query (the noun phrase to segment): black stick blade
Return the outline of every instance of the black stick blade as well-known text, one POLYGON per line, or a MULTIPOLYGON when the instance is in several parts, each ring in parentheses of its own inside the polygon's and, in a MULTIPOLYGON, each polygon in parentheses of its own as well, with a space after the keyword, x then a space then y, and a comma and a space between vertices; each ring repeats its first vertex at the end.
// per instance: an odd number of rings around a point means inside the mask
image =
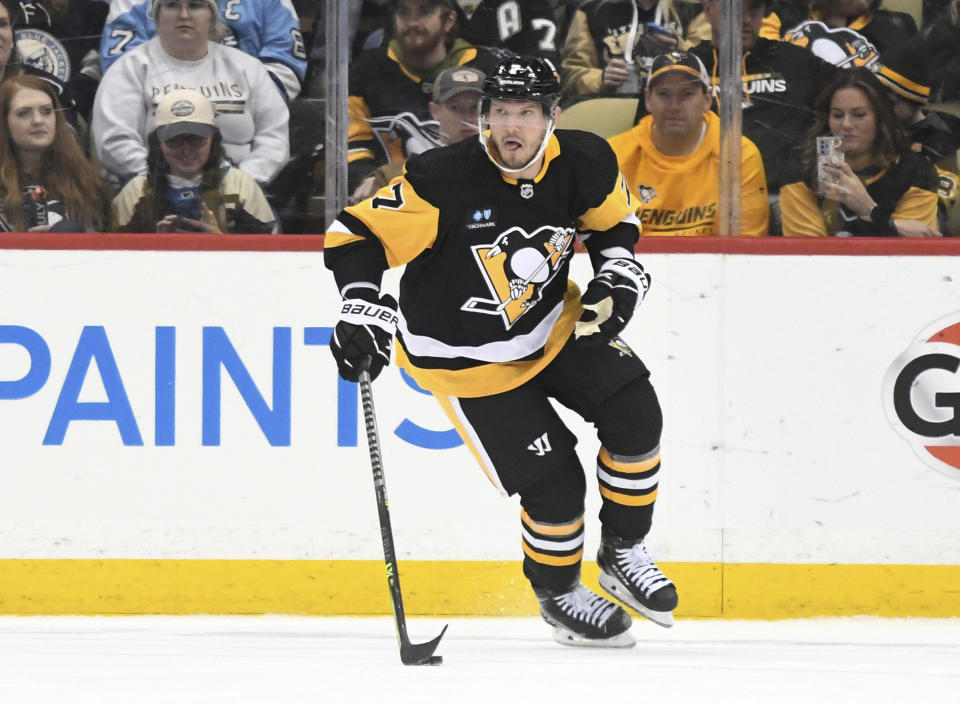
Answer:
POLYGON ((407 643, 400 646, 400 654, 401 660, 404 665, 439 665, 442 661, 442 656, 435 656, 433 655, 439 644, 447 629, 448 625, 445 625, 443 629, 439 635, 431 641, 420 644, 407 643))

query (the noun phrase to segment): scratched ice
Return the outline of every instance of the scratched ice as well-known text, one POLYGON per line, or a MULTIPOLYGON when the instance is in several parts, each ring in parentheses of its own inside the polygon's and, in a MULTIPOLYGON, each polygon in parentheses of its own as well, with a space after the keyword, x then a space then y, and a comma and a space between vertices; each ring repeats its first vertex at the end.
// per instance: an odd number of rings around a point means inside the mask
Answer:
MULTIPOLYGON (((392 618, 321 618, 267 616, 259 617, 0 617, 0 704, 17 705, 265 704, 276 705, 373 703, 386 705, 412 703, 624 703, 671 705, 817 704, 930 705, 960 703, 960 619, 828 618, 766 622, 680 619, 671 631, 638 620, 632 630, 639 644, 630 650, 577 649, 552 643, 547 626, 537 619, 453 618, 438 651, 445 658, 442 666, 412 667, 400 665, 392 618)), ((425 641, 436 635, 447 620, 410 617, 408 624, 413 641, 425 641)))

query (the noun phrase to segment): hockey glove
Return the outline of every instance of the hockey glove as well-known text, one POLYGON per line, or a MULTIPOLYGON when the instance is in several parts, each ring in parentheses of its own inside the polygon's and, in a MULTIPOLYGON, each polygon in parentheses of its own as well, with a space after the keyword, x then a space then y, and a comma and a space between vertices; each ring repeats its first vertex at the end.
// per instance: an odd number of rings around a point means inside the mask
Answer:
POLYGON ((369 372, 372 381, 390 361, 393 339, 398 321, 396 300, 390 295, 379 296, 370 290, 369 301, 362 298, 345 299, 342 303, 339 322, 334 329, 329 346, 336 361, 340 376, 347 381, 358 382, 360 372, 369 360, 369 372))
POLYGON ((650 286, 651 279, 638 262, 624 258, 606 260, 581 297, 581 303, 585 311, 575 325, 574 337, 584 344, 594 344, 607 343, 622 332, 631 318, 635 309, 643 299, 650 286))

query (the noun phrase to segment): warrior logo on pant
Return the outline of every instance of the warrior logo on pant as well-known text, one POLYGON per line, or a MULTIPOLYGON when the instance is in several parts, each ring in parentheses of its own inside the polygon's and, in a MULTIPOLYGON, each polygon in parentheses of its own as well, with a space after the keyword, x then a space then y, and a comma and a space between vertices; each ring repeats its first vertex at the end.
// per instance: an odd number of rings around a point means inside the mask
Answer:
POLYGON ((491 298, 470 297, 460 309, 465 311, 500 316, 507 330, 528 310, 540 300, 542 288, 554 278, 572 251, 575 229, 544 226, 529 234, 520 227, 514 227, 500 234, 493 243, 472 247, 477 262, 490 290, 491 298))

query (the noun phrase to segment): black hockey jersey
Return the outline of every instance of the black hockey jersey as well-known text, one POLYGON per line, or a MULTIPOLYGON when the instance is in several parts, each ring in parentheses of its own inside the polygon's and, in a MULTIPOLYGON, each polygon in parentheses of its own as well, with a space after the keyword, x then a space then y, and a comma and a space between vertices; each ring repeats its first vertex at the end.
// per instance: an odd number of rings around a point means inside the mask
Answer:
POLYGON ((349 116, 348 141, 348 162, 350 166, 350 190, 378 166, 402 161, 408 157, 439 145, 437 122, 430 116, 428 105, 432 97, 434 77, 447 68, 459 65, 470 65, 486 71, 494 60, 488 53, 461 40, 457 40, 444 60, 427 74, 418 74, 401 63, 393 43, 362 52, 350 70, 348 106, 349 116))
MULTIPOLYGON (((830 81, 837 69, 805 49, 783 42, 758 38, 754 46, 743 54, 743 72, 742 134, 756 144, 763 158, 769 193, 777 193, 783 183, 783 171, 789 160, 791 150, 804 139, 813 117, 813 104, 819 90, 830 81)), ((717 51, 711 42, 702 42, 690 52, 699 57, 712 77, 712 84, 719 85, 717 51)))
POLYGON ((400 285, 397 361, 426 389, 460 397, 484 396, 512 389, 534 376, 552 360, 569 337, 581 312, 578 287, 567 279, 576 231, 593 231, 586 244, 591 253, 610 246, 632 249, 639 233, 629 192, 608 143, 592 133, 558 130, 550 139, 544 155, 544 166, 535 179, 517 181, 502 175, 475 139, 422 153, 408 161, 405 175, 379 191, 373 198, 343 210, 326 234, 325 263, 334 272, 340 289, 353 282, 379 282, 383 269, 406 264, 400 285))
POLYGON ((932 163, 922 154, 906 151, 897 162, 885 169, 869 174, 858 174, 864 182, 866 189, 883 214, 880 222, 864 221, 841 204, 821 197, 803 180, 802 167, 797 161, 793 163, 794 178, 781 189, 781 208, 784 235, 817 236, 895 236, 899 234, 893 223, 893 219, 916 220, 937 228, 938 175, 932 163))
POLYGON ((461 16, 458 26, 459 36, 477 46, 507 49, 519 55, 536 55, 547 58, 559 69, 560 48, 562 44, 562 22, 558 15, 556 0, 457 0, 461 16))

